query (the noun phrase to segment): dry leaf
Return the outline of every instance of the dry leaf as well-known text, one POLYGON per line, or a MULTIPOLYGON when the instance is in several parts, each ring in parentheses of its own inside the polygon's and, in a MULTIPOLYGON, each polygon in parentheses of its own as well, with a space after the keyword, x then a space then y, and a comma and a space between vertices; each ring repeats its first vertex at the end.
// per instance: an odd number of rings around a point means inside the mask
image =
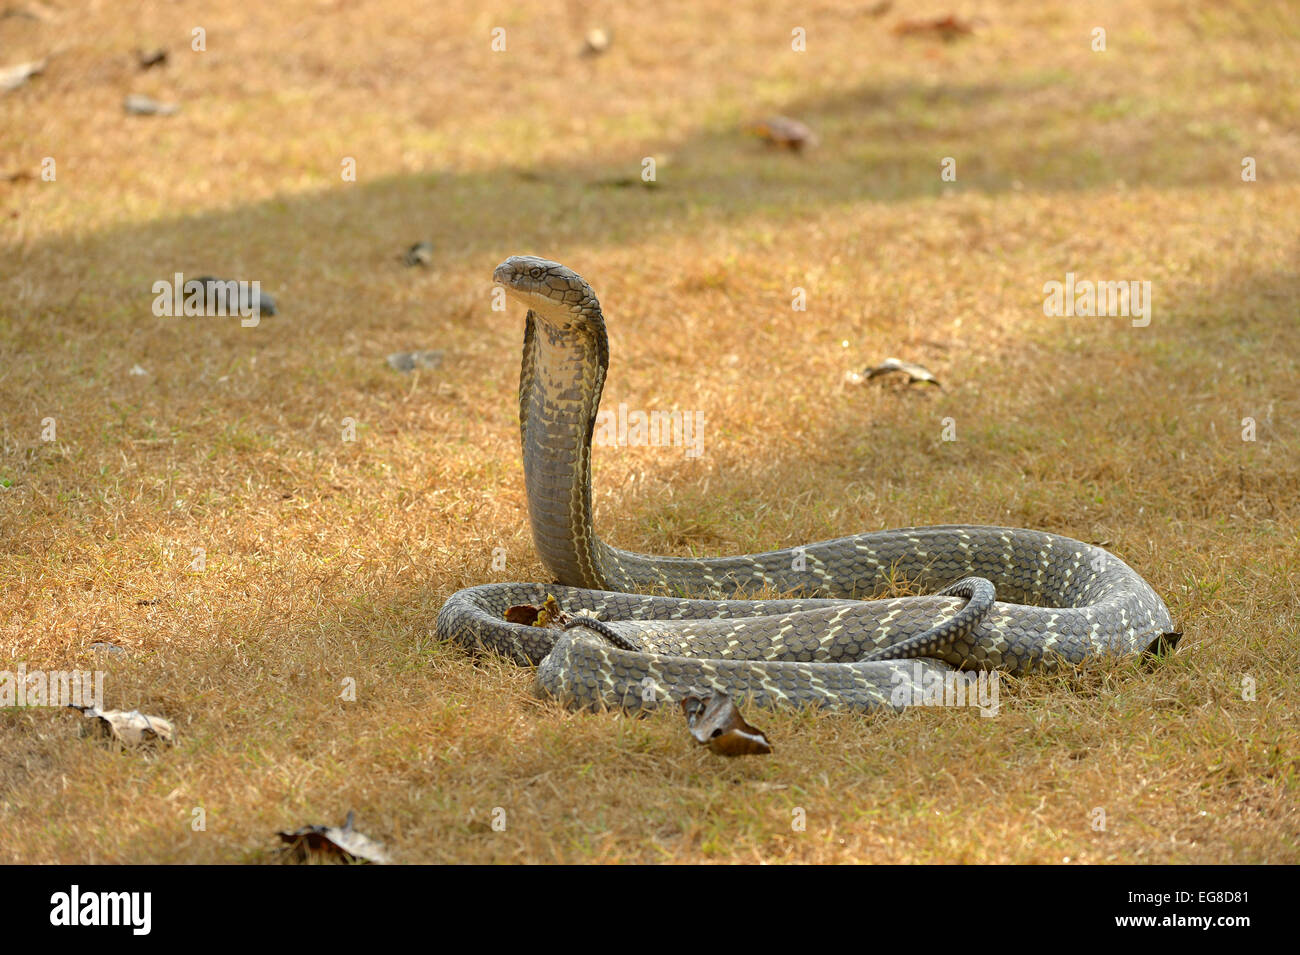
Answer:
POLYGON ((57 12, 37 0, 18 6, 10 6, 0 13, 0 19, 12 17, 29 19, 44 22, 50 22, 57 18, 57 12))
POLYGON ((0 91, 10 91, 16 89, 26 83, 29 78, 42 74, 48 62, 43 58, 42 60, 22 63, 7 67, 0 67, 0 91))
POLYGON ((277 834, 286 845, 285 854, 295 861, 304 862, 317 853, 332 861, 387 864, 390 860, 382 845, 354 829, 355 813, 350 810, 342 827, 333 827, 318 825, 308 825, 292 831, 281 831, 277 834))
POLYGON ((542 606, 526 605, 513 605, 504 612, 504 619, 508 622, 530 626, 563 630, 584 627, 600 635, 613 645, 627 651, 639 652, 644 649, 633 640, 618 633, 589 611, 583 610, 576 613, 570 613, 563 610, 554 596, 548 594, 542 606))
POLYGON ((146 743, 162 742, 173 743, 175 732, 172 722, 157 716, 144 714, 137 710, 129 711, 100 710, 93 706, 70 706, 69 708, 79 710, 87 720, 94 721, 88 725, 103 735, 120 741, 123 745, 131 747, 146 743))
POLYGON ((819 142, 816 135, 805 123, 783 116, 770 116, 749 127, 750 131, 774 146, 786 148, 796 152, 816 146, 819 142))
POLYGON ((863 371, 864 380, 869 380, 883 374, 894 372, 901 372, 908 375, 908 385, 919 382, 929 383, 938 387, 942 387, 937 379, 929 370, 918 364, 903 361, 890 357, 877 366, 869 367, 863 371))
POLYGON ((554 629, 562 629, 571 617, 561 609, 555 596, 548 594, 541 607, 530 605, 513 605, 504 612, 504 619, 508 622, 530 626, 547 627, 554 629))
POLYGON ((534 626, 540 613, 540 608, 533 605, 515 605, 508 608, 504 614, 504 618, 507 622, 529 626, 534 626))
POLYGON ((701 745, 706 745, 716 754, 731 757, 743 755, 764 755, 772 753, 772 748, 764 733, 746 722, 727 694, 716 694, 705 699, 693 696, 687 697, 680 702, 692 735, 701 745))
POLYGON ((951 42, 963 36, 974 35, 976 24, 982 21, 964 19, 952 14, 941 17, 910 19, 899 22, 892 31, 898 36, 928 34, 935 34, 947 42, 951 42))

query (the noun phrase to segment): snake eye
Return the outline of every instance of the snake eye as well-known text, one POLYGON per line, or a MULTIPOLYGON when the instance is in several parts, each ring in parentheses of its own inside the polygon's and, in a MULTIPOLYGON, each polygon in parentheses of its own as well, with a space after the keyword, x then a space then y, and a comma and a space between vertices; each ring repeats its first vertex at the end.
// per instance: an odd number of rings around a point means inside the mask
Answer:
POLYGON ((532 267, 530 270, 531 277, 535 280, 540 280, 544 274, 544 269, 540 267, 532 267))

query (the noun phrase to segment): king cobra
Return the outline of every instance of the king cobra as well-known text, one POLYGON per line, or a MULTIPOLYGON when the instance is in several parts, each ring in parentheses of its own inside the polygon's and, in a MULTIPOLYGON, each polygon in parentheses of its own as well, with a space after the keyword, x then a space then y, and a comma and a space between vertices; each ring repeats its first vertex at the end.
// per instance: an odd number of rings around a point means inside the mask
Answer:
POLYGON ((511 256, 494 270, 494 282, 527 307, 518 405, 528 509, 534 545, 556 584, 498 583, 461 590, 450 597, 437 617, 437 634, 473 649, 497 651, 520 663, 537 665, 539 689, 575 707, 639 709, 722 692, 761 705, 788 704, 864 710, 909 705, 937 678, 946 679, 958 669, 1024 672, 1083 662, 1087 657, 1152 652, 1176 640, 1169 611, 1150 585, 1129 566, 1103 548, 1047 532, 994 526, 944 525, 871 532, 760 554, 703 559, 651 556, 616 549, 596 536, 592 520, 591 443, 610 353, 600 302, 586 281, 562 264, 531 256, 511 256), (900 578, 928 594, 865 601, 900 578), (506 610, 523 605, 541 610, 532 623, 506 621, 506 610), (802 595, 787 599, 743 599, 758 590, 802 595))

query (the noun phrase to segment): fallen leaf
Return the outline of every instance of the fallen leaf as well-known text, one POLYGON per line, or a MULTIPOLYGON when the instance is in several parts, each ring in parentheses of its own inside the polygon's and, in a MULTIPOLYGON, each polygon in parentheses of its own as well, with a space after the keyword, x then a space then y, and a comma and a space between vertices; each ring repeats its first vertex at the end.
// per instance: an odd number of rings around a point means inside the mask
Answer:
POLYGON ((294 861, 305 862, 315 854, 333 861, 387 864, 390 860, 382 845, 354 829, 355 811, 349 811, 343 827, 332 827, 320 825, 308 825, 292 831, 281 831, 276 833, 286 846, 284 853, 294 861))
POLYGON ((541 607, 526 604, 511 606, 505 611, 504 618, 507 622, 539 627, 550 627, 554 629, 563 629, 563 626, 571 617, 561 609, 555 596, 548 594, 541 607))
POLYGON ((43 60, 21 63, 7 67, 0 67, 0 91, 12 91, 26 83, 31 77, 39 75, 43 72, 47 64, 47 60, 43 60))
POLYGON ((792 118, 781 116, 771 116, 752 124, 748 129, 753 133, 773 146, 784 148, 797 152, 818 145, 818 137, 806 124, 792 118))
POLYGON ((901 21, 894 27, 893 32, 899 36, 929 34, 935 34, 947 42, 951 42, 963 36, 974 35, 976 24, 982 21, 964 19, 952 14, 938 17, 909 19, 901 21))
POLYGON ((128 711, 100 710, 96 707, 68 705, 70 709, 79 710, 89 722, 83 725, 93 728, 103 736, 117 740, 126 746, 131 747, 153 742, 173 743, 175 734, 173 724, 169 721, 157 716, 143 714, 137 710, 128 711))
POLYGON ((930 371, 921 365, 909 362, 905 362, 893 357, 884 360, 881 364, 865 369, 861 375, 865 376, 860 380, 869 380, 878 376, 892 372, 900 372, 908 375, 908 385, 919 382, 929 383, 942 388, 940 383, 930 371))
POLYGON ((743 755, 764 755, 772 753, 772 748, 764 733, 746 722, 727 694, 716 694, 707 698, 688 696, 681 701, 682 709, 693 737, 702 745, 706 745, 716 754, 731 757, 743 755))
POLYGON ((12 17, 29 19, 41 22, 50 22, 56 19, 57 13, 47 6, 34 0, 28 3, 17 6, 8 6, 0 15, 0 19, 12 17))
POLYGON ((504 612, 504 618, 507 622, 529 626, 534 626, 540 613, 540 608, 534 605, 513 605, 504 612))

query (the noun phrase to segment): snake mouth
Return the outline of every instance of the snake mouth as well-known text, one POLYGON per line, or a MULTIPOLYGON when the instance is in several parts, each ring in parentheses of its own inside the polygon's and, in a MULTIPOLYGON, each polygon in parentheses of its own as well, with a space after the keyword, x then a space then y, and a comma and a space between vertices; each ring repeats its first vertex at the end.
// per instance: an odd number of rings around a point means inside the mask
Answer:
POLYGON ((509 292, 514 290, 515 269, 512 260, 508 259, 500 264, 494 269, 493 276, 493 283, 505 287, 509 292))
POLYGON ((516 274, 508 259, 496 267, 493 273, 493 280, 494 284, 503 288, 508 296, 527 302, 528 296, 521 292, 516 285, 516 274))
POLYGON ((493 282, 504 289, 508 297, 514 299, 530 309, 545 315, 560 304, 553 299, 547 279, 550 272, 549 267, 557 264, 532 256, 511 256, 496 267, 493 274, 493 282))

